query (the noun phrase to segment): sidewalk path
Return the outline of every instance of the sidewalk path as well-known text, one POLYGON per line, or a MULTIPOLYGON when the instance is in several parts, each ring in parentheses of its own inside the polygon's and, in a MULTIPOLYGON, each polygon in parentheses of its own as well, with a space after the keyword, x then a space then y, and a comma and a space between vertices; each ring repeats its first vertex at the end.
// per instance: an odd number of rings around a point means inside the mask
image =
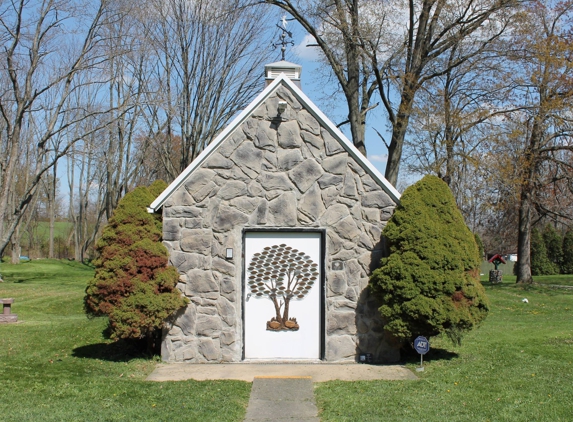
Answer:
POLYGON ((200 380, 232 379, 252 382, 254 378, 262 376, 286 377, 301 376, 311 376, 313 382, 321 382, 335 380, 351 381, 366 380, 415 380, 419 378, 405 367, 398 365, 371 365, 354 363, 336 364, 323 363, 311 364, 296 364, 292 363, 282 364, 248 363, 214 364, 196 364, 176 363, 174 364, 159 364, 156 368, 148 377, 147 381, 178 381, 191 379, 200 380))
POLYGON ((311 377, 263 377, 254 377, 249 403, 245 419, 245 422, 281 421, 319 422, 318 413, 314 398, 313 386, 311 377))

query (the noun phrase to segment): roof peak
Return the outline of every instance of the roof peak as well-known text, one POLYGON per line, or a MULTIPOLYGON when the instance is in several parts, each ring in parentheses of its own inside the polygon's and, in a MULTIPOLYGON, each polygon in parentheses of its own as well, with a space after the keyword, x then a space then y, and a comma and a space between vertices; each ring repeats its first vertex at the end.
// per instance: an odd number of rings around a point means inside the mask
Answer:
POLYGON ((280 74, 284 74, 289 79, 299 88, 301 88, 300 80, 300 76, 302 71, 302 66, 285 60, 280 61, 276 62, 265 65, 265 74, 266 86, 270 85, 273 80, 277 79, 280 74))

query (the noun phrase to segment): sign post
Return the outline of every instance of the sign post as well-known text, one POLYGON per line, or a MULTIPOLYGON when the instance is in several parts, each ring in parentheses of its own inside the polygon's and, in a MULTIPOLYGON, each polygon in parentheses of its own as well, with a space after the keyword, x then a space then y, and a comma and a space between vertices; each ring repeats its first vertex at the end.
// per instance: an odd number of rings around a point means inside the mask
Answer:
POLYGON ((429 341, 424 337, 422 336, 418 336, 414 341, 414 347, 416 351, 420 354, 421 361, 420 362, 420 367, 415 369, 417 370, 415 371, 424 371, 423 362, 423 355, 425 354, 429 351, 430 347, 429 341))

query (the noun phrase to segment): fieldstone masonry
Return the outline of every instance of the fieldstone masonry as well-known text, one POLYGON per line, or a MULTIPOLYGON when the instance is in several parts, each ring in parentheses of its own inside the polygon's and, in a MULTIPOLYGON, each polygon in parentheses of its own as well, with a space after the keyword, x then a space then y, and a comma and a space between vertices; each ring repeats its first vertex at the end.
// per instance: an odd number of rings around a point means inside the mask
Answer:
POLYGON ((396 205, 382 188, 343 147, 299 102, 285 86, 279 85, 276 91, 230 135, 166 202, 163 207, 164 242, 170 252, 170 261, 181 273, 178 287, 190 300, 190 304, 171 319, 165 329, 162 356, 165 361, 206 362, 236 362, 242 360, 242 234, 244 228, 321 228, 326 230, 326 340, 325 361, 355 360, 359 352, 373 353, 375 361, 392 361, 398 358, 396 351, 385 341, 382 324, 377 311, 378 305, 369 294, 367 288, 369 274, 381 257, 381 232, 396 205), (277 117, 277 110, 279 100, 288 102, 287 110, 277 117), (226 248, 234 248, 233 260, 225 259, 226 248))

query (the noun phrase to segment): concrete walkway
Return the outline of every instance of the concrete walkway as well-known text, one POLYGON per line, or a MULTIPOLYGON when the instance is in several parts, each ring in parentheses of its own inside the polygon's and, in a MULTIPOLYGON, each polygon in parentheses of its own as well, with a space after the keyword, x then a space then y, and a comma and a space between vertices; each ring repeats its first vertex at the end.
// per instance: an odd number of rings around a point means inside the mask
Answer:
POLYGON ((253 383, 249 402, 245 419, 245 422, 282 421, 319 422, 318 413, 314 398, 313 386, 311 377, 255 377, 253 383))
POLYGON ((321 382, 335 380, 351 381, 366 380, 417 380, 416 375, 406 368, 399 365, 372 365, 353 363, 338 364, 322 363, 311 364, 297 363, 274 364, 256 363, 208 364, 194 364, 177 363, 173 364, 159 364, 156 368, 148 377, 147 381, 179 381, 191 379, 198 380, 207 380, 230 379, 252 382, 257 377, 312 377, 312 382, 321 382))

